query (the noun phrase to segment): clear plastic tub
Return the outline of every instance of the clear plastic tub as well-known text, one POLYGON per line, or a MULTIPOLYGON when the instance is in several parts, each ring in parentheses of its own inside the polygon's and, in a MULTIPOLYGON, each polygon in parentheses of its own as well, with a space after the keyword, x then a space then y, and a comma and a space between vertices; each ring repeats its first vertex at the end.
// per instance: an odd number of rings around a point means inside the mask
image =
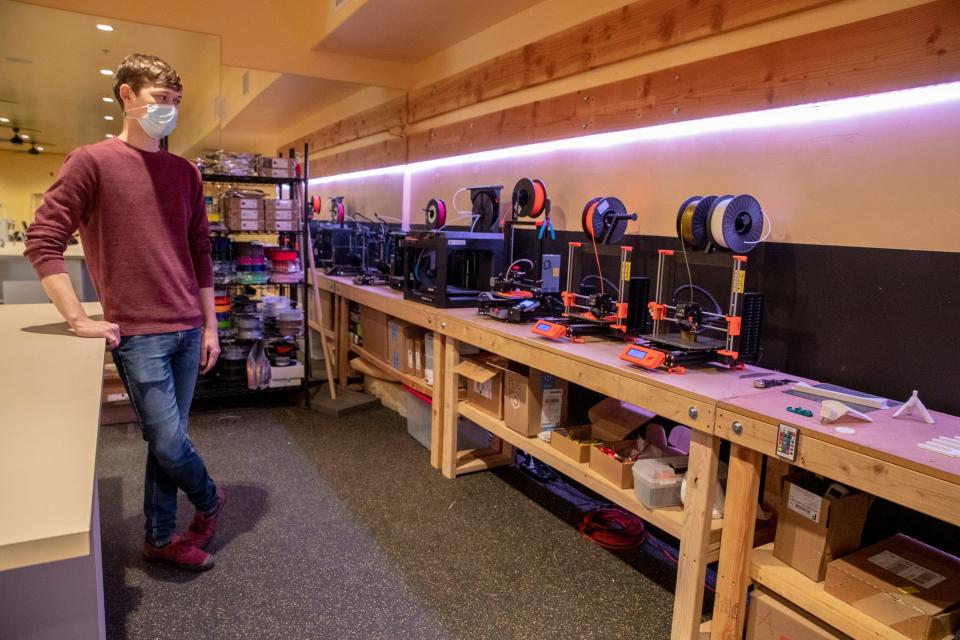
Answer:
POLYGON ((641 459, 634 463, 632 470, 634 481, 634 492, 637 499, 648 508, 657 508, 681 505, 681 484, 687 469, 689 456, 641 459))

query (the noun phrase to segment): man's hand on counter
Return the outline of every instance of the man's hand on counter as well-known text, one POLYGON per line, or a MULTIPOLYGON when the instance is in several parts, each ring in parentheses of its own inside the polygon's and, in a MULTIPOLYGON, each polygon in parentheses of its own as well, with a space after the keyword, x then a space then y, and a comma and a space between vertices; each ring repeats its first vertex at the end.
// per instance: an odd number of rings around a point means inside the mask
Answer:
POLYGON ((107 342, 107 351, 112 350, 118 346, 120 342, 120 330, 119 325, 106 321, 94 320, 88 317, 77 319, 72 325, 73 329, 77 336, 88 338, 104 338, 107 342))

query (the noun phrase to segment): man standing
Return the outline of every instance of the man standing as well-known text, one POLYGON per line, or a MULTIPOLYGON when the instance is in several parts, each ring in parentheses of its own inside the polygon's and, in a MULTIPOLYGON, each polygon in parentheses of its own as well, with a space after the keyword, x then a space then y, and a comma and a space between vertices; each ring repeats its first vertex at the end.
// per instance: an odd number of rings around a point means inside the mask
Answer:
POLYGON ((144 488, 145 541, 143 557, 193 570, 205 570, 213 567, 213 557, 202 549, 211 541, 225 498, 210 477, 204 463, 187 434, 188 415, 198 373, 212 370, 219 355, 208 228, 200 173, 189 162, 162 149, 159 142, 174 129, 183 85, 174 69, 156 56, 132 54, 124 59, 115 73, 114 96, 123 109, 123 129, 118 136, 76 149, 68 155, 56 181, 46 193, 27 234, 25 257, 30 259, 47 294, 78 337, 105 338, 136 413, 148 449, 144 488), (69 238, 79 228, 89 269, 104 310, 103 322, 86 316, 64 267, 63 254, 69 238), (184 537, 175 534, 178 489, 184 491, 197 511, 184 537))

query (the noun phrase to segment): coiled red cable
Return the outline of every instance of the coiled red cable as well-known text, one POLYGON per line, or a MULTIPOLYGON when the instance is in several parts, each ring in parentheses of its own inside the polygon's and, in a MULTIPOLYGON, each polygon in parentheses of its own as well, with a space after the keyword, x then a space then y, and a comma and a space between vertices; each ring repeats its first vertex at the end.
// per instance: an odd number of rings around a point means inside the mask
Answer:
POLYGON ((614 550, 627 550, 641 546, 646 538, 644 523, 640 518, 619 508, 600 508, 589 512, 583 516, 578 528, 581 534, 595 544, 604 548, 614 550))

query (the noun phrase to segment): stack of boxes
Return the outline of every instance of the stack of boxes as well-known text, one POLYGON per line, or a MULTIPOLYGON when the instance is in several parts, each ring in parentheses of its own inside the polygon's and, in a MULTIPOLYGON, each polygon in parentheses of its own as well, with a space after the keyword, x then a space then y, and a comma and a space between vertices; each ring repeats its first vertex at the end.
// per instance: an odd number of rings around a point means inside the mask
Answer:
POLYGON ((294 213, 293 200, 263 199, 264 213, 264 225, 263 229, 268 232, 287 231, 299 231, 299 225, 300 221, 299 216, 294 213))
POLYGON ((295 160, 290 158, 259 157, 259 174, 261 177, 278 178, 295 178, 295 160))
POLYGON ((227 228, 231 231, 260 231, 264 224, 264 200, 259 198, 245 198, 226 196, 221 200, 221 210, 227 228))

